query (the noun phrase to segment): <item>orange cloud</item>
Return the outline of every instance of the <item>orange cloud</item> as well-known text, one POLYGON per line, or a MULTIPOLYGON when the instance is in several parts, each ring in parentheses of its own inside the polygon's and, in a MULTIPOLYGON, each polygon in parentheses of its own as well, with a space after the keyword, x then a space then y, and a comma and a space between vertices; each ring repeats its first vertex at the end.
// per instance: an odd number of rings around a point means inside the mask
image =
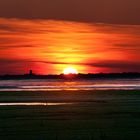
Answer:
POLYGON ((122 25, 85 23, 64 21, 46 20, 38 20, 4 19, 0 18, 0 63, 1 67, 0 69, 0 73, 25 73, 29 69, 33 69, 37 73, 43 74, 52 73, 61 73, 65 67, 69 65, 74 66, 80 72, 88 73, 89 72, 111 72, 134 71, 140 71, 139 66, 140 62, 140 58, 139 54, 140 50, 140 25, 122 25), (125 67, 120 63, 125 64, 125 67), (132 63, 134 64, 132 69, 132 63))

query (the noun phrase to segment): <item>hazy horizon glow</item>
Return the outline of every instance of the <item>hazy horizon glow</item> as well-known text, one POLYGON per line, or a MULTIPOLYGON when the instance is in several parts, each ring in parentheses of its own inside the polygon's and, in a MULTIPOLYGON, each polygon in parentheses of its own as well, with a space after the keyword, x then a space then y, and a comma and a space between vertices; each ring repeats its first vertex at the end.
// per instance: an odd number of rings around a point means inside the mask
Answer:
POLYGON ((30 68, 36 73, 41 74, 57 74, 61 73, 65 68, 70 66, 76 68, 80 73, 115 72, 140 72, 140 54, 139 56, 140 48, 140 25, 125 25, 90 23, 78 22, 55 20, 38 20, 12 19, 0 18, 0 74, 20 74, 27 73, 30 68))

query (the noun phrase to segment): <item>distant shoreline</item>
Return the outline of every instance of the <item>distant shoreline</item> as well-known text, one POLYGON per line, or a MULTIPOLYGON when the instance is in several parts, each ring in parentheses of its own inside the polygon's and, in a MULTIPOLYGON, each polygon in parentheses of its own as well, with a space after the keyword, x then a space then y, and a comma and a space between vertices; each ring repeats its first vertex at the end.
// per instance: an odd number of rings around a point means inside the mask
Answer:
POLYGON ((99 73, 95 74, 91 73, 87 74, 80 74, 82 73, 76 74, 72 74, 64 75, 66 74, 54 75, 40 75, 32 74, 16 75, 2 75, 0 76, 0 80, 18 80, 22 79, 20 80, 25 79, 107 79, 105 78, 110 79, 120 79, 118 78, 122 79, 129 78, 129 79, 140 78, 140 73, 134 72, 127 73, 123 72, 125 73, 99 73))

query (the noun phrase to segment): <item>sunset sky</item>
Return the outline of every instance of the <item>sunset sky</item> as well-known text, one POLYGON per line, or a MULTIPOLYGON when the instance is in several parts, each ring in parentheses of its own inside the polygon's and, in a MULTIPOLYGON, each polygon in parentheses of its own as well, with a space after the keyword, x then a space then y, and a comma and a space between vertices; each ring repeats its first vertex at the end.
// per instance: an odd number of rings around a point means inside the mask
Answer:
POLYGON ((31 69, 38 74, 60 74, 67 67, 73 67, 81 73, 115 72, 140 72, 140 15, 139 17, 140 9, 140 0, 65 0, 0 0, 0 75, 5 74, 21 74, 26 73, 31 69))

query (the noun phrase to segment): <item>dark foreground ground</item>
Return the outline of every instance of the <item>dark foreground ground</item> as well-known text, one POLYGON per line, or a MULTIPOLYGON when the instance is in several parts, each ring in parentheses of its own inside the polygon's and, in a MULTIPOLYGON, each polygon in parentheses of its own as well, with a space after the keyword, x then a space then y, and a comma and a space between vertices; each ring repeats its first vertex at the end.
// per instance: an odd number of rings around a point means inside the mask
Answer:
POLYGON ((63 105, 57 106, 0 106, 0 140, 139 140, 140 138, 140 91, 58 91, 54 92, 50 91, 44 92, 0 92, 0 102, 69 102, 74 104, 63 105))

